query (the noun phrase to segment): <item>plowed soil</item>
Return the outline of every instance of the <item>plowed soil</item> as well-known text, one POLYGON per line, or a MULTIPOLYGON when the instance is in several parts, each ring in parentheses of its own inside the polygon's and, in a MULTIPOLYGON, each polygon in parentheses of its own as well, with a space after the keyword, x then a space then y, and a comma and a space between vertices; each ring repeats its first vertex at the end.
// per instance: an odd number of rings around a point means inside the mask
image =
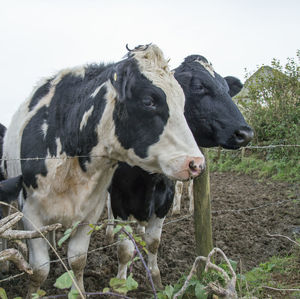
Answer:
MULTIPOLYGON (((267 180, 260 181, 254 177, 230 173, 211 173, 211 186, 213 237, 214 246, 221 248, 229 258, 239 262, 239 268, 243 271, 249 270, 274 255, 285 255, 289 253, 292 247, 292 243, 282 238, 270 238, 267 234, 280 234, 294 238, 300 232, 300 202, 291 200, 300 197, 297 186, 286 183, 280 183, 267 180)), ((184 216, 189 215, 188 208, 188 201, 183 201, 181 215, 175 216, 168 215, 163 229, 161 245, 159 249, 158 260, 163 284, 173 284, 185 273, 189 271, 196 257, 195 250, 193 216, 179 220, 184 216), (178 222, 169 222, 177 218, 178 222)), ((109 279, 117 275, 117 255, 115 246, 103 248, 108 244, 103 230, 93 234, 90 246, 87 264, 84 278, 87 292, 98 292, 109 285, 109 279)), ((147 282, 145 271, 140 261, 133 265, 134 278, 139 282, 139 289, 127 295, 133 298, 150 298, 152 293, 147 282)), ((27 277, 24 275, 0 284, 7 292, 10 299, 18 296, 25 296, 28 283, 27 277)), ((59 262, 52 262, 49 277, 42 287, 48 295, 64 294, 64 292, 53 287, 56 278, 65 271, 59 262)), ((20 272, 12 266, 10 276, 20 272)), ((65 253, 60 249, 60 254, 64 257, 65 253)), ((51 253, 52 260, 56 259, 55 255, 51 253)), ((99 294, 91 298, 100 298, 99 294)))

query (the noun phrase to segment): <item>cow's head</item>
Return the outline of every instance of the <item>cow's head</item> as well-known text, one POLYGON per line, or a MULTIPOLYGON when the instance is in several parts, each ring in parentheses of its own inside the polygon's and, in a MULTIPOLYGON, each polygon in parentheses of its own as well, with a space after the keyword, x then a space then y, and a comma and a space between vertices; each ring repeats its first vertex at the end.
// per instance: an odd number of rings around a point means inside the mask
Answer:
POLYGON ((247 123, 239 110, 231 98, 241 90, 243 84, 236 78, 231 76, 224 78, 215 72, 211 65, 203 56, 197 55, 192 55, 185 58, 184 62, 175 70, 175 77, 183 89, 186 97, 185 110, 185 116, 197 143, 200 146, 207 147, 220 146, 230 149, 235 149, 247 145, 253 137, 253 132, 247 123))
POLYGON ((198 175, 204 167, 204 158, 198 148, 184 117, 184 94, 169 68, 160 49, 154 45, 148 45, 144 47, 140 46, 130 51, 127 58, 117 64, 111 75, 111 83, 116 92, 113 116, 115 127, 115 134, 120 144, 126 151, 126 158, 120 158, 130 164, 139 166, 150 172, 162 172, 175 179, 186 179, 198 175))

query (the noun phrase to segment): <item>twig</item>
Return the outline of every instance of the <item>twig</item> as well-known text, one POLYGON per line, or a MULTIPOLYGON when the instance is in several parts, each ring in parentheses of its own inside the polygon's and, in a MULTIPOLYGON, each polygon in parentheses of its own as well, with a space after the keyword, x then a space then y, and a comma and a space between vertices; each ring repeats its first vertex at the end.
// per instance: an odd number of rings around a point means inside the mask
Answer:
POLYGON ((0 252, 0 262, 2 262, 8 260, 12 261, 18 268, 19 270, 24 271, 29 274, 33 274, 33 271, 31 267, 25 260, 21 253, 17 250, 13 248, 9 249, 7 249, 0 252))
POLYGON ((17 240, 26 239, 41 238, 41 233, 43 233, 44 234, 57 229, 61 228, 62 226, 61 224, 57 223, 58 224, 47 225, 49 226, 44 226, 39 229, 39 231, 30 231, 12 230, 6 231, 1 234, 0 235, 1 238, 12 240, 13 239, 19 239, 17 240))
POLYGON ((24 272, 17 274, 13 276, 10 276, 4 279, 0 280, 0 283, 7 281, 9 281, 20 276, 24 275, 26 273, 24 272))
POLYGON ((275 288, 267 286, 261 286, 264 288, 270 289, 275 291, 288 292, 300 292, 300 289, 283 289, 275 288))
MULTIPOLYGON (((79 287, 78 284, 75 279, 69 272, 70 272, 68 268, 61 258, 57 251, 52 245, 41 231, 38 226, 35 225, 29 218, 24 215, 23 216, 25 219, 31 223, 31 224, 46 242, 53 251, 60 261, 65 270, 67 271, 73 283, 81 298, 84 299, 82 292, 79 287)), ((4 205, 10 207, 14 210, 15 210, 19 212, 17 208, 10 204, 9 204, 2 202, 0 203, 4 205)))
MULTIPOLYGON (((97 295, 104 296, 110 296, 122 298, 127 299, 134 299, 131 297, 129 297, 125 295, 117 294, 119 293, 107 292, 87 292, 82 294, 89 296, 97 295)), ((69 295, 67 294, 58 294, 60 295, 46 296, 42 298, 44 299, 48 299, 57 298, 66 297, 69 295)))
POLYGON ((222 250, 218 248, 214 248, 209 254, 207 258, 202 256, 197 257, 189 274, 182 288, 174 295, 173 299, 177 299, 178 297, 182 295, 188 286, 189 282, 196 271, 200 261, 205 261, 206 263, 205 272, 207 272, 210 268, 219 272, 221 272, 225 279, 226 287, 224 288, 217 284, 213 283, 209 283, 204 289, 218 295, 219 296, 224 298, 233 299, 238 298, 235 288, 236 280, 236 275, 228 259, 222 250), (229 268, 233 278, 230 279, 227 273, 223 269, 210 262, 211 257, 216 253, 220 253, 223 257, 228 265, 229 268))
POLYGON ((14 243, 18 246, 18 250, 21 252, 25 259, 26 261, 28 258, 28 249, 26 243, 21 241, 22 240, 13 240, 14 243))
POLYGON ((177 299, 180 296, 182 296, 187 288, 192 277, 196 272, 198 267, 198 263, 199 265, 200 261, 202 261, 206 262, 206 258, 202 256, 198 256, 195 260, 191 270, 184 284, 180 290, 174 295, 173 299, 177 299))
POLYGON ((10 215, 6 217, 1 220, 0 221, 0 235, 4 232, 10 228, 20 220, 23 216, 24 215, 20 212, 16 212, 16 213, 10 215))
POLYGON ((286 236, 278 234, 274 234, 272 235, 268 233, 267 232, 267 236, 272 237, 280 237, 288 239, 289 241, 295 244, 300 247, 300 244, 297 242, 286 236))
POLYGON ((153 281, 151 273, 147 265, 146 264, 144 259, 134 239, 131 234, 124 229, 124 227, 122 227, 121 231, 125 233, 131 240, 132 241, 139 256, 146 270, 146 272, 150 282, 154 295, 154 298, 157 299, 157 295, 155 287, 153 281))

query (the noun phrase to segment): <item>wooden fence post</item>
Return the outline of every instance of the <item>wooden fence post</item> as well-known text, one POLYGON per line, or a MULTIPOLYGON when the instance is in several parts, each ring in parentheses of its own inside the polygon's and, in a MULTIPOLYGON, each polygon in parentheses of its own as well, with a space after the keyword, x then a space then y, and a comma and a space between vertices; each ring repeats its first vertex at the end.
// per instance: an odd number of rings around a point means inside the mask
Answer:
MULTIPOLYGON (((194 222, 195 230, 196 252, 196 256, 207 256, 213 248, 212 233, 211 211, 210 194, 209 164, 208 161, 208 149, 200 148, 205 157, 206 161, 206 168, 204 173, 199 177, 194 180, 194 222)), ((198 272, 198 277, 200 277, 204 268, 204 263, 202 268, 201 266, 198 272)))

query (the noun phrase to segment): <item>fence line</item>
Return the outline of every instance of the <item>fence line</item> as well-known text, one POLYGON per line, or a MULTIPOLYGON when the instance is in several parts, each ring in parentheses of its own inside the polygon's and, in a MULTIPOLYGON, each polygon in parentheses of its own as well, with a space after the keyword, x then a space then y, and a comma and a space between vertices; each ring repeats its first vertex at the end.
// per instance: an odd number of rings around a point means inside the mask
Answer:
MULTIPOLYGON (((300 198, 298 199, 292 199, 281 201, 270 203, 263 205, 255 207, 242 209, 238 209, 234 210, 235 209, 219 210, 212 210, 211 213, 213 214, 230 213, 238 213, 243 212, 256 210, 275 205, 279 205, 295 201, 300 202, 300 198)), ((178 222, 191 217, 193 216, 193 214, 189 214, 191 215, 188 215, 171 220, 163 224, 164 226, 173 223, 178 222)))
POLYGON ((278 144, 280 145, 276 145, 258 146, 248 146, 242 147, 236 150, 232 150, 219 147, 220 148, 209 148, 209 150, 218 151, 233 151, 249 149, 271 149, 281 147, 300 147, 300 145, 296 144, 278 144))
MULTIPOLYGON (((242 209, 238 209, 234 210, 235 209, 219 210, 211 210, 212 214, 218 214, 216 215, 223 213, 238 213, 247 211, 251 211, 260 209, 275 205, 279 205, 292 202, 300 202, 300 198, 298 199, 292 199, 274 202, 259 206, 255 207, 242 209)), ((115 246, 121 242, 122 241, 116 241, 114 243, 91 250, 87 252, 87 254, 91 254, 91 253, 115 246)), ((192 214, 188 215, 186 215, 182 217, 177 218, 164 223, 164 226, 173 223, 181 221, 192 217, 194 215, 192 214)), ((10 276, 0 281, 1 282, 14 279, 15 278, 25 274, 25 272, 21 272, 21 273, 14 276, 10 276)), ((46 265, 46 264, 50 264, 60 262, 62 262, 58 259, 54 260, 51 260, 39 266, 42 267, 46 265)), ((66 260, 69 258, 67 257, 63 258, 60 259, 64 260, 66 260)), ((83 254, 81 254, 72 256, 73 257, 79 256, 83 254)), ((98 223, 96 224, 100 224, 102 223, 98 223)))
MULTIPOLYGON (((62 160, 80 158, 104 158, 104 157, 108 158, 108 156, 102 155, 76 155, 74 156, 69 156, 59 157, 55 156, 47 157, 38 157, 20 158, 0 159, 0 162, 5 161, 29 161, 50 160, 62 160)), ((250 146, 242 147, 238 149, 237 150, 250 149, 266 149, 270 148, 287 147, 300 147, 300 145, 296 144, 289 144, 287 145, 283 144, 279 144, 281 145, 277 145, 257 146, 250 146)), ((218 150, 225 151, 237 151, 235 150, 231 150, 222 148, 209 148, 209 150, 220 151, 218 150)))

